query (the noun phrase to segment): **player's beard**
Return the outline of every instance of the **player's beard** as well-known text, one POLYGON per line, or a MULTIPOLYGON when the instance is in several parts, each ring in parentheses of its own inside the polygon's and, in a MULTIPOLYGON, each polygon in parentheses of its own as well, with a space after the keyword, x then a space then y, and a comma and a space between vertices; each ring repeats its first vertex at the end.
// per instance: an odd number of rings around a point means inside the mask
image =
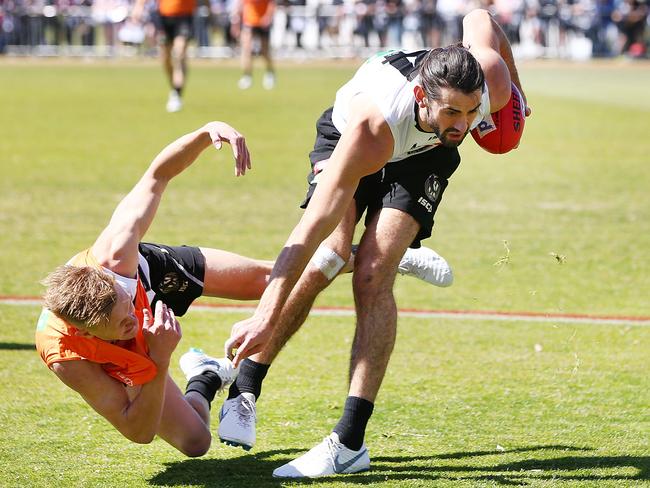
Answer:
POLYGON ((430 115, 430 111, 428 107, 426 109, 427 121, 428 125, 433 129, 433 131, 439 139, 443 146, 450 148, 454 148, 459 146, 462 143, 469 132, 469 130, 464 133, 461 138, 459 138, 456 140, 450 140, 448 136, 450 134, 458 134, 461 132, 453 128, 449 128, 444 131, 441 131, 439 126, 435 120, 430 115))
POLYGON ((450 140, 448 136, 450 134, 460 134, 460 131, 453 128, 449 128, 442 132, 440 130, 439 126, 435 123, 431 125, 435 134, 437 135, 443 146, 450 148, 454 148, 459 146, 463 142, 469 131, 466 131, 459 139, 450 140))

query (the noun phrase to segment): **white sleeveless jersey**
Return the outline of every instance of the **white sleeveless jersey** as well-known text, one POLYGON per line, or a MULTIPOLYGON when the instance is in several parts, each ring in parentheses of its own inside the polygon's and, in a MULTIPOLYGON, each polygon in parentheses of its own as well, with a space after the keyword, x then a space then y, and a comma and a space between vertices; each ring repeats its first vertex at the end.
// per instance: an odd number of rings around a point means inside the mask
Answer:
MULTIPOLYGON (((350 117, 349 110, 353 97, 361 93, 368 95, 377 106, 390 128, 394 139, 394 149, 389 163, 396 162, 418 153, 432 149, 441 143, 436 134, 422 131, 418 126, 416 120, 416 104, 414 89, 419 83, 419 76, 411 81, 397 69, 388 63, 384 63, 386 55, 393 54, 397 51, 379 53, 365 62, 358 70, 352 79, 337 91, 332 117, 333 123, 338 131, 343 133, 350 117)), ((475 128, 485 116, 489 117, 489 94, 485 83, 478 115, 471 125, 471 129, 475 128)), ((412 64, 415 60, 415 55, 408 58, 412 64)))

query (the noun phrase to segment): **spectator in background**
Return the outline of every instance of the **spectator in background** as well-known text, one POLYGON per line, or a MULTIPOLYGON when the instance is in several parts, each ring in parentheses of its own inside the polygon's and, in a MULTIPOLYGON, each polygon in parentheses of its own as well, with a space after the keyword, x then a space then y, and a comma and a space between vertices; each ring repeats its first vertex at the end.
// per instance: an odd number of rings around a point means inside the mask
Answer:
POLYGON ((614 10, 614 0, 596 0, 595 9, 596 9, 592 26, 588 32, 588 36, 592 42, 592 54, 596 57, 606 57, 611 55, 611 49, 608 40, 608 32, 613 25, 612 18, 612 14, 614 10))
POLYGON ((443 27, 442 36, 442 44, 446 45, 456 41, 457 39, 461 38, 461 33, 462 19, 464 14, 463 9, 464 4, 463 0, 437 0, 437 10, 442 22, 443 27))
POLYGON ((75 42, 75 36, 79 36, 79 40, 83 46, 94 46, 96 43, 96 30, 93 18, 86 15, 87 9, 92 7, 93 0, 71 0, 70 2, 59 2, 59 13, 61 20, 63 35, 68 46, 73 46, 75 42))
POLYGON ((441 45, 442 27, 442 22, 437 12, 437 0, 423 0, 420 5, 420 16, 421 20, 420 27, 420 31, 423 45, 429 47, 438 47, 441 45))
POLYGON ((620 33, 619 46, 619 52, 634 58, 641 58, 645 56, 646 52, 645 39, 645 30, 648 17, 648 6, 644 0, 623 0, 612 13, 612 19, 618 28, 620 33))
POLYGON ((95 30, 99 27, 104 36, 104 40, 103 45, 107 47, 109 55, 113 55, 117 42, 117 32, 124 21, 128 17, 129 9, 129 3, 125 0, 92 0, 92 18, 95 25, 95 30))
POLYGON ((404 23, 405 7, 402 0, 386 0, 385 5, 387 20, 387 45, 392 48, 396 48, 402 45, 402 37, 404 30, 404 23))
MULTIPOLYGON (((166 110, 171 113, 180 111, 182 107, 182 97, 186 82, 187 74, 187 46, 192 37, 193 18, 196 7, 196 0, 158 0, 157 4, 158 10, 157 27, 163 67, 170 85, 171 89, 166 106, 166 110)), ((132 13, 132 19, 136 22, 141 22, 144 17, 144 8, 147 0, 136 0, 132 13)))
POLYGON ((293 32, 295 35, 295 47, 302 49, 304 47, 302 43, 302 37, 307 24, 307 19, 305 10, 306 8, 306 0, 284 0, 284 6, 286 14, 286 32, 293 32))
POLYGON ((558 5, 559 33, 559 44, 560 54, 566 56, 571 56, 575 54, 571 44, 572 40, 583 38, 594 23, 596 9, 594 0, 559 0, 558 5))
POLYGON ((317 8, 317 17, 319 33, 318 42, 318 47, 320 50, 323 46, 323 38, 326 34, 330 45, 339 45, 338 39, 340 31, 340 27, 344 14, 344 9, 343 0, 319 0, 317 8))
POLYGON ((210 2, 212 15, 215 20, 215 23, 219 30, 223 31, 223 40, 225 47, 229 48, 234 51, 238 40, 233 36, 233 30, 231 24, 231 16, 233 0, 211 0, 210 2))
POLYGON ((507 37, 511 43, 519 44, 520 40, 520 27, 523 20, 525 5, 523 0, 494 0, 493 9, 497 22, 501 25, 507 37))
POLYGON ((199 48, 206 48, 211 45, 212 27, 212 11, 209 3, 205 2, 198 6, 194 19, 196 43, 199 48))
POLYGON ((238 83, 240 89, 244 90, 252 87, 252 61, 254 36, 260 40, 260 50, 266 64, 266 70, 263 80, 263 87, 269 91, 275 87, 275 77, 270 44, 270 35, 276 4, 274 0, 235 0, 231 20, 231 25, 234 37, 240 37, 241 63, 243 74, 238 83))
POLYGON ((4 54, 5 53, 6 45, 6 39, 4 27, 4 6, 1 2, 0 5, 0 54, 4 54))
POLYGON ((356 25, 354 30, 354 34, 362 38, 364 47, 370 47, 370 35, 375 29, 376 0, 355 0, 354 9, 356 20, 356 25))
POLYGON ((555 0, 527 0, 526 20, 532 25, 532 37, 535 44, 543 48, 549 47, 549 30, 551 25, 558 20, 558 10, 555 0))

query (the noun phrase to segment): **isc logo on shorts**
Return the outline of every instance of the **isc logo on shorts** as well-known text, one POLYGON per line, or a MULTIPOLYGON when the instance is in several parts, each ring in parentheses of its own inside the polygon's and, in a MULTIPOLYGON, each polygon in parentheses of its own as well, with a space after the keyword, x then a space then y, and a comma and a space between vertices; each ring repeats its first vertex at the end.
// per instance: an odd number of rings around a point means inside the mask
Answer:
POLYGON ((432 213, 433 211, 433 205, 427 200, 423 197, 419 197, 418 202, 421 205, 428 211, 426 212, 432 213))

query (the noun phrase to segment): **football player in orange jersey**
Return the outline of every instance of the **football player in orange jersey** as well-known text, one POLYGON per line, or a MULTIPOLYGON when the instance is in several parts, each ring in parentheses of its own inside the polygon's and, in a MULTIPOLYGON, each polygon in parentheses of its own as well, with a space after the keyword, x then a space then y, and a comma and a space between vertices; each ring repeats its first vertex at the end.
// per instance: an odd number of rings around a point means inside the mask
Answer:
POLYGON ((244 90, 252 87, 252 67, 253 41, 254 37, 258 37, 260 41, 261 54, 266 64, 266 70, 263 80, 263 87, 268 90, 272 89, 275 85, 275 77, 270 44, 270 34, 276 5, 274 0, 235 0, 231 17, 231 24, 234 38, 239 35, 241 52, 241 65, 243 74, 238 83, 239 88, 244 90))
MULTIPOLYGON (((187 46, 193 35, 193 17, 196 6, 196 0, 157 0, 158 11, 155 20, 160 46, 162 63, 171 88, 166 107, 167 112, 179 112, 182 108, 182 95, 185 87, 187 74, 187 46)), ((131 16, 134 22, 140 22, 143 17, 146 0, 136 0, 131 16)))

